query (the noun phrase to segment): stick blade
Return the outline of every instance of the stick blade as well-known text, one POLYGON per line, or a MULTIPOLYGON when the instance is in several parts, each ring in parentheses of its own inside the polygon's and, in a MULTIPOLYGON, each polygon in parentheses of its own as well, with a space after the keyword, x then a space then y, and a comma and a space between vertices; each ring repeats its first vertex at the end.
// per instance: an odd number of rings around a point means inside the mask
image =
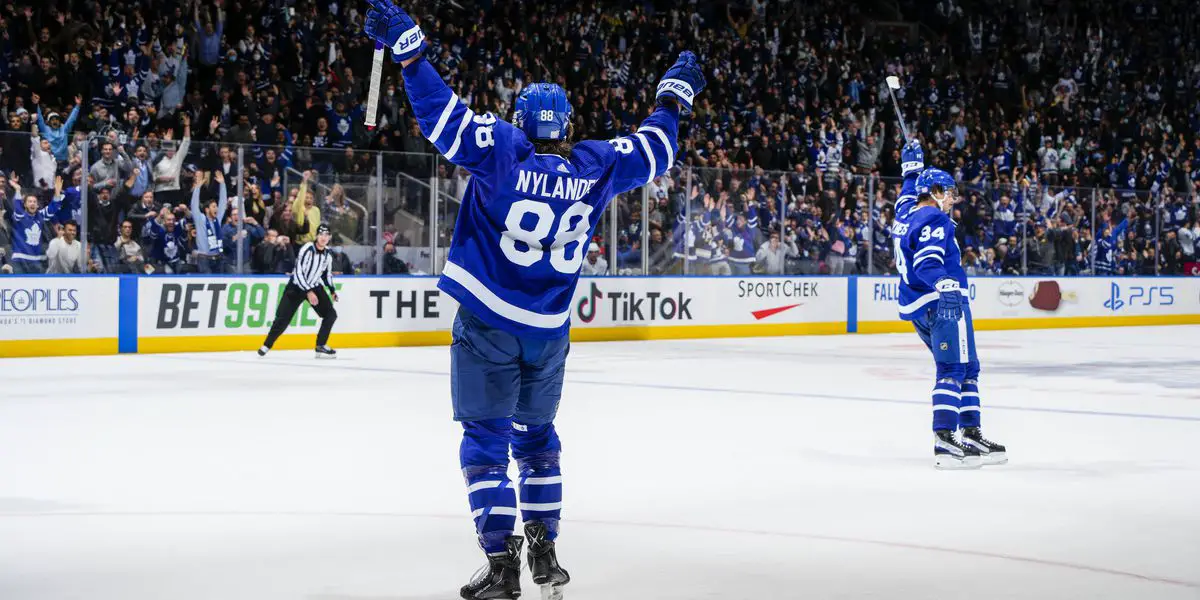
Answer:
POLYGON ((887 76, 886 79, 887 84, 891 89, 896 90, 900 90, 900 82, 898 76, 887 76))

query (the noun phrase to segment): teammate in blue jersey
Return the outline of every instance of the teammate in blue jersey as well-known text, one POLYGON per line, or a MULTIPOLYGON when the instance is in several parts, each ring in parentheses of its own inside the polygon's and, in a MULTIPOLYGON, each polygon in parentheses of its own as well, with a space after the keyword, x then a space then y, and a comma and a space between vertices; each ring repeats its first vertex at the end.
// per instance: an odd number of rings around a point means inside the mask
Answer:
POLYGON ((893 230, 897 268, 900 274, 899 312, 902 319, 911 321, 925 345, 932 351, 936 365, 936 382, 932 393, 934 442, 934 467, 941 469, 967 469, 1007 462, 1005 447, 984 438, 981 431, 978 380, 980 369, 967 290, 967 281, 955 235, 955 224, 948 215, 956 201, 956 182, 949 173, 935 168, 924 168, 923 154, 916 143, 909 143, 902 153, 905 182, 897 208, 897 218, 893 230))
POLYGON ((530 569, 545 598, 560 598, 569 575, 558 563, 555 550, 562 504, 561 446, 553 423, 560 400, 567 354, 570 306, 591 236, 611 197, 646 184, 669 169, 676 159, 679 114, 688 112, 706 82, 693 53, 683 52, 657 87, 657 107, 633 134, 608 141, 572 141, 572 108, 562 87, 547 83, 530 84, 517 96, 511 125, 490 113, 476 114, 452 90, 423 56, 424 35, 409 15, 386 0, 372 0, 366 26, 368 36, 391 47, 394 59, 402 64, 406 92, 422 132, 447 159, 471 172, 439 287, 461 304, 453 326, 451 354, 451 392, 454 416, 464 428, 459 457, 479 540, 489 562, 460 592, 467 599, 517 598, 520 594, 520 553, 524 538, 514 535, 518 516, 524 523, 530 569), (507 474, 510 447, 520 473, 517 490, 507 474))

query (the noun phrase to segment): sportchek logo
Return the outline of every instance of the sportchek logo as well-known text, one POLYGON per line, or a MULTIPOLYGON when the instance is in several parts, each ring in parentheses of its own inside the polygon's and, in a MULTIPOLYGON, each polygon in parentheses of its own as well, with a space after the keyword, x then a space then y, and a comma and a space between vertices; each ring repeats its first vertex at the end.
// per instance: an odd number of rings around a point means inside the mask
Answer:
POLYGON ((576 309, 578 318, 584 323, 591 323, 601 311, 607 311, 612 321, 617 322, 622 321, 645 322, 694 320, 689 306, 693 298, 686 297, 682 292, 672 295, 659 292, 637 292, 621 291, 604 293, 596 283, 591 283, 589 294, 578 301, 576 309))
POLYGON ((802 305, 798 303, 773 308, 751 311, 751 313, 756 320, 761 320, 766 318, 786 311, 802 305))
MULTIPOLYGON (((819 282, 815 281, 791 280, 775 281, 745 280, 738 280, 738 298, 768 299, 772 298, 789 299, 810 299, 819 297, 819 282)), ((755 320, 762 320, 801 306, 806 303, 793 301, 787 304, 760 309, 750 311, 755 320)))

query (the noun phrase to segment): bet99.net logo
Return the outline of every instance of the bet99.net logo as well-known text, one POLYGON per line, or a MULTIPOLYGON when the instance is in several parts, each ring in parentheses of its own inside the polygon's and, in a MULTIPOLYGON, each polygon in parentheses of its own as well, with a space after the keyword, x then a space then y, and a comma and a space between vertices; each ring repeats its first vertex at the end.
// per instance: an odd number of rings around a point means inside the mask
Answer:
POLYGON ((1128 286, 1123 290, 1121 285, 1115 282, 1110 285, 1110 296, 1104 303, 1104 307, 1113 312, 1118 312, 1128 307, 1157 306, 1171 306, 1175 304, 1174 291, 1174 286, 1128 286))

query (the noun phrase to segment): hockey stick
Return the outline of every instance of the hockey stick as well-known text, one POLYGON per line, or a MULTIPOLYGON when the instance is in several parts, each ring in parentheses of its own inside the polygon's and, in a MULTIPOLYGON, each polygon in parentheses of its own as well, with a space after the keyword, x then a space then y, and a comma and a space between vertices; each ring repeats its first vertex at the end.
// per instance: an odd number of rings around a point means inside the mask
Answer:
POLYGON ((900 82, 898 76, 887 76, 886 81, 900 127, 906 143, 911 141, 905 122, 904 117, 896 96, 896 90, 900 89, 900 82))
POLYGON ((382 74, 382 70, 386 49, 382 43, 376 42, 374 51, 365 122, 368 129, 372 129, 376 126, 377 120, 377 114, 382 74))

